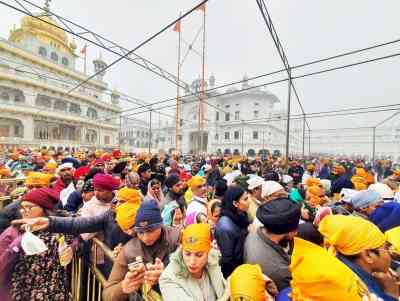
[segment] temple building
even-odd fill
[[[119,106],[119,94],[115,91],[108,93],[108,85],[103,79],[105,74],[103,70],[107,65],[101,58],[94,60],[94,71],[100,74],[75,90],[77,85],[87,79],[88,75],[77,70],[76,61],[78,57],[76,53],[77,47],[74,41],[69,39],[65,31],[55,26],[60,26],[48,13],[48,1],[46,1],[45,13],[32,16],[23,17],[18,28],[15,26],[10,32],[8,39],[0,38],[0,144],[12,146],[61,147],[90,148],[113,148],[118,144],[119,114],[121,110]]]

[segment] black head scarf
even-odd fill
[[[222,203],[222,209],[221,216],[226,216],[230,218],[237,226],[243,229],[247,229],[247,228],[250,223],[246,212],[241,212],[238,208],[234,206],[234,202],[237,202],[245,192],[245,190],[238,186],[229,187],[224,196]]]

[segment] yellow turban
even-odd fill
[[[184,198],[187,204],[188,204],[192,201],[193,197],[193,193],[190,187],[189,189],[187,189],[184,195]]]
[[[126,187],[123,188],[118,190],[116,196],[117,199],[120,200],[131,203],[140,203],[141,199],[141,195],[139,190]]]
[[[262,301],[266,301],[265,281],[263,277],[262,271],[259,265],[243,264],[234,270],[230,277],[230,288],[231,296],[232,300],[241,300]]]
[[[188,183],[188,186],[192,189],[199,186],[204,185],[206,182],[205,178],[204,178],[200,176],[195,176],[191,178]]]
[[[27,185],[44,186],[48,186],[50,183],[50,181],[53,177],[53,175],[39,172],[30,172],[27,177],[25,183]]]
[[[359,191],[360,190],[366,190],[368,187],[367,179],[361,176],[354,176],[351,178],[351,182],[353,183],[355,189]]]
[[[208,224],[191,224],[183,230],[182,235],[182,249],[186,251],[193,252],[208,252],[211,248],[211,226]]]
[[[57,163],[55,162],[48,162],[45,166],[45,168],[49,170],[53,170],[55,171],[57,167]]]
[[[312,300],[325,301],[339,300],[354,301],[361,301],[363,296],[368,295],[368,290],[364,284],[348,267],[335,257],[329,254],[326,250],[319,246],[305,240],[298,238],[294,238],[294,249],[291,259],[290,270],[292,274],[292,279],[291,283],[292,291],[292,301],[308,301]]]
[[[388,242],[392,245],[391,250],[392,248],[393,252],[399,255],[400,255],[400,226],[393,228],[385,232],[385,235]]]
[[[323,219],[319,225],[319,231],[324,237],[327,244],[344,255],[354,255],[359,254],[362,250],[376,249],[382,246],[386,240],[385,236],[379,229],[379,228],[372,223],[360,217],[355,216],[333,215],[328,215]]]
[[[116,220],[118,224],[122,230],[127,230],[131,229],[134,225],[135,224],[136,214],[141,204],[137,203],[124,203],[116,208]]]
[[[310,165],[307,165],[306,169],[308,170],[306,171],[313,172],[314,172],[316,168],[314,164],[309,164]]]
[[[356,170],[355,175],[361,177],[365,178],[367,177],[367,173],[364,168],[357,167]]]
[[[322,187],[322,185],[321,181],[317,178],[315,178],[311,177],[307,179],[305,184],[306,184],[307,187],[318,186]]]

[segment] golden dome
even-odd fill
[[[53,46],[65,52],[73,54],[75,49],[73,43],[69,44],[67,35],[63,29],[56,27],[57,26],[61,26],[56,22],[49,16],[45,15],[38,15],[37,17],[27,16],[23,17],[21,21],[21,28],[11,31],[10,40],[16,42],[21,40],[27,36],[25,35],[33,35],[42,42]]]

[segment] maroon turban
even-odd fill
[[[116,190],[119,188],[120,182],[119,180],[115,179],[110,175],[106,174],[101,174],[99,173],[94,176],[93,181],[94,190],[101,189],[101,190],[112,191]]]
[[[53,209],[56,204],[59,200],[57,194],[57,192],[50,188],[41,188],[39,189],[34,189],[29,192],[23,197],[23,201],[27,201],[36,204],[41,207],[47,209]]]

